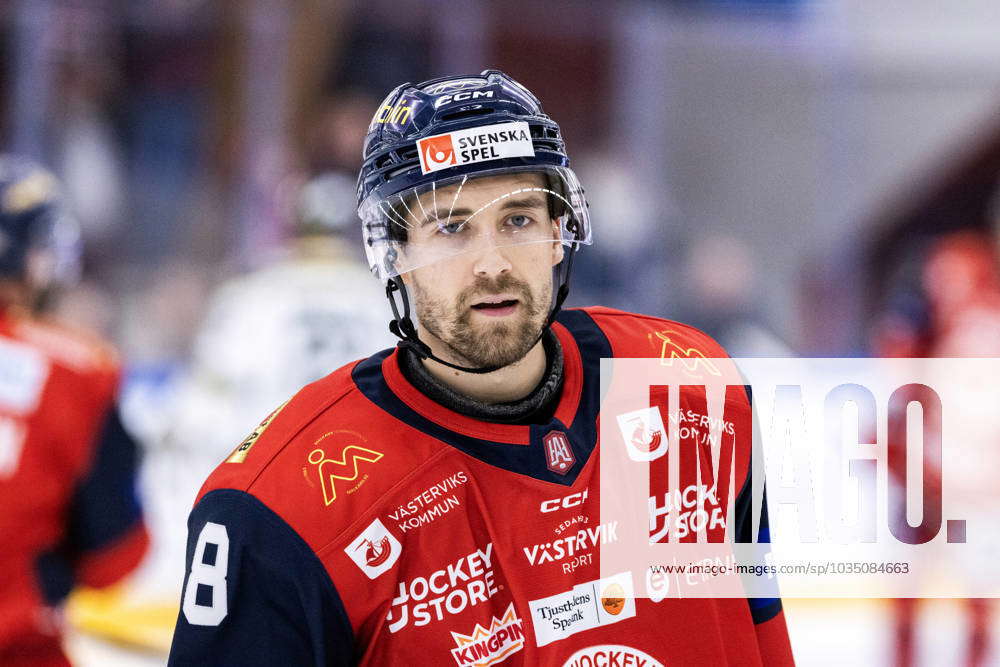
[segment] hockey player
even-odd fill
[[[997,356],[1000,352],[1000,341],[996,335],[1000,322],[1000,265],[993,240],[978,231],[966,230],[943,235],[929,246],[921,273],[922,296],[926,301],[926,320],[922,326],[910,324],[909,348],[898,349],[906,338],[886,336],[887,326],[875,343],[883,350],[921,357]],[[976,452],[971,448],[964,456],[949,460],[949,475],[963,483],[949,494],[949,511],[962,511],[962,516],[977,517],[979,522],[987,525],[995,509],[997,496],[992,466],[982,464],[987,452]],[[1000,434],[1000,422],[991,395],[987,391],[984,397],[970,397],[963,408],[966,414],[974,414],[976,418],[959,420],[951,427],[951,436],[958,442],[981,444],[995,442]],[[964,665],[975,667],[987,664],[991,640],[992,605],[989,599],[971,597],[962,601],[963,612],[968,622],[965,647]],[[908,667],[916,663],[919,598],[893,599],[895,634],[895,666]],[[1000,553],[1000,545],[986,541],[963,553],[961,572],[978,573]],[[940,458],[923,456],[923,484],[940,494],[943,472]],[[932,538],[907,524],[905,507],[894,507],[892,518],[898,531],[910,531],[916,540],[926,541]],[[889,469],[890,483],[906,486],[905,456],[895,456]],[[973,574],[965,583],[970,594],[975,594],[977,587]],[[893,441],[905,448],[906,437],[896,437]],[[968,386],[976,386],[977,377],[967,379]],[[951,370],[949,380],[954,382],[957,371]]]
[[[347,244],[348,225],[356,224],[354,180],[344,174],[330,172],[308,181],[299,191],[291,239],[271,261],[222,285],[212,296],[194,346],[190,370],[180,384],[175,417],[166,438],[170,449],[185,453],[181,467],[200,469],[201,477],[193,482],[192,496],[210,472],[240,438],[256,425],[256,420],[301,387],[328,374],[330,370],[391,342],[383,318],[373,311],[372,300],[380,297],[380,290]]]
[[[584,193],[570,167],[560,131],[528,90],[498,70],[475,76],[451,77],[396,88],[376,111],[365,142],[358,194],[369,264],[388,290],[399,345],[341,369],[305,388],[268,416],[207,481],[189,520],[188,571],[171,656],[171,664],[424,665],[789,665],[793,662],[779,600],[635,598],[631,572],[600,579],[599,546],[618,539],[615,523],[601,524],[598,475],[599,361],[602,357],[679,357],[697,374],[725,353],[708,336],[681,324],[604,308],[563,310],[575,250],[591,238]],[[746,439],[752,426],[747,395],[737,386],[731,421],[724,430]],[[736,532],[743,535],[749,460],[741,458],[737,470]],[[684,395],[682,412],[695,420],[705,417],[704,398]],[[670,530],[680,531],[682,514],[671,513]]]
[[[146,571],[142,582],[153,599],[167,598],[174,604],[183,573],[177,565],[184,557],[184,535],[188,506],[209,473],[264,414],[304,385],[325,376],[330,370],[392,342],[383,318],[372,306],[383,294],[347,241],[350,226],[356,225],[355,179],[337,172],[328,172],[307,182],[298,193],[291,238],[270,261],[223,284],[213,295],[194,345],[191,365],[179,382],[170,423],[147,462],[148,507],[159,519],[153,526],[154,567]]]
[[[32,314],[32,305],[59,277],[60,272],[73,265],[77,234],[72,221],[62,214],[55,179],[49,172],[26,160],[0,154],[0,508],[0,665],[69,665],[61,649],[61,603],[76,584],[102,588],[116,582],[140,563],[148,541],[135,491],[137,448],[124,430],[115,403],[121,369],[115,353],[107,344],[41,321]]]

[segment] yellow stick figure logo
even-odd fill
[[[660,346],[660,364],[666,366],[672,366],[674,361],[678,359],[686,373],[694,377],[701,377],[698,372],[699,366],[703,366],[708,373],[715,376],[721,376],[721,372],[715,366],[701,351],[694,348],[684,348],[673,341],[669,335],[672,331],[666,330],[647,335],[650,341],[655,347],[654,335],[662,342]]]
[[[309,463],[317,466],[320,482],[324,497],[325,505],[329,506],[337,498],[335,480],[352,481],[357,479],[360,472],[358,466],[359,461],[374,463],[380,460],[384,455],[380,452],[356,445],[348,445],[340,453],[339,458],[327,458],[323,449],[319,448],[312,451],[308,457]]]

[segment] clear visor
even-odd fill
[[[531,246],[560,243],[569,246],[591,243],[590,221],[582,188],[571,169],[558,167],[530,167],[523,170],[506,169],[440,180],[387,196],[375,192],[359,206],[370,269],[384,282],[393,277],[437,263],[467,261],[484,253],[498,251],[513,253],[525,251]]]

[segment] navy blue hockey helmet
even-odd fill
[[[362,167],[357,185],[358,207],[370,269],[384,282],[393,312],[390,330],[402,339],[400,345],[449,367],[471,373],[488,373],[499,367],[464,367],[436,357],[420,338],[411,319],[406,285],[400,276],[417,269],[435,267],[486,247],[508,247],[539,243],[568,245],[556,275],[558,286],[547,322],[538,335],[539,340],[558,312],[567,295],[575,249],[591,242],[588,208],[582,187],[571,169],[559,126],[543,112],[537,97],[501,71],[485,70],[481,74],[440,78],[414,85],[405,83],[391,92],[376,111],[364,142]],[[395,294],[399,293],[401,308],[397,306]]]
[[[401,253],[417,216],[410,209],[420,205],[426,215],[423,203],[431,196],[451,186],[453,196],[468,179],[519,172],[536,172],[545,176],[541,186],[560,225],[560,241],[567,245],[591,243],[589,216],[583,190],[571,169],[559,126],[544,113],[537,98],[518,82],[498,70],[485,70],[479,75],[444,77],[417,84],[403,84],[392,91],[377,109],[364,142],[363,163],[358,182],[358,212],[363,224],[366,249],[371,270],[384,282],[407,271],[442,258],[442,252]],[[465,225],[468,220],[457,222],[449,216],[434,219],[443,228]],[[507,242],[525,242],[531,237],[523,233]]]
[[[33,161],[12,154],[0,153],[0,278],[22,280],[30,277],[38,287],[46,287],[53,283],[68,282],[76,278],[79,266],[80,238],[78,225],[64,210],[57,180],[53,174]],[[29,255],[37,252],[45,259],[34,267],[37,272],[40,265],[42,275],[27,276]]]

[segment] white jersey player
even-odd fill
[[[328,174],[308,182],[300,194],[295,239],[279,258],[261,268],[224,283],[209,300],[206,317],[195,341],[190,369],[177,381],[170,403],[172,417],[160,433],[147,434],[154,442],[145,460],[144,482],[155,529],[153,559],[144,570],[144,593],[160,599],[174,598],[181,579],[175,564],[184,560],[185,519],[202,481],[265,416],[304,385],[353,360],[394,344],[380,308],[385,296],[365,265],[345,249],[354,247],[338,238],[345,225],[354,225],[354,180],[341,174]]]
[[[345,363],[369,354],[373,345],[392,347],[394,340],[387,329],[381,311],[373,305],[385,298],[365,266],[347,252],[339,236],[345,225],[353,224],[351,202],[354,196],[354,180],[342,174],[327,174],[309,182],[303,189],[297,216],[298,234],[291,249],[277,261],[225,283],[211,299],[204,323],[195,343],[189,381],[179,400],[179,412],[172,440],[198,443],[197,450],[212,458],[206,473],[270,411],[301,387]],[[194,437],[179,437],[181,429]]]

